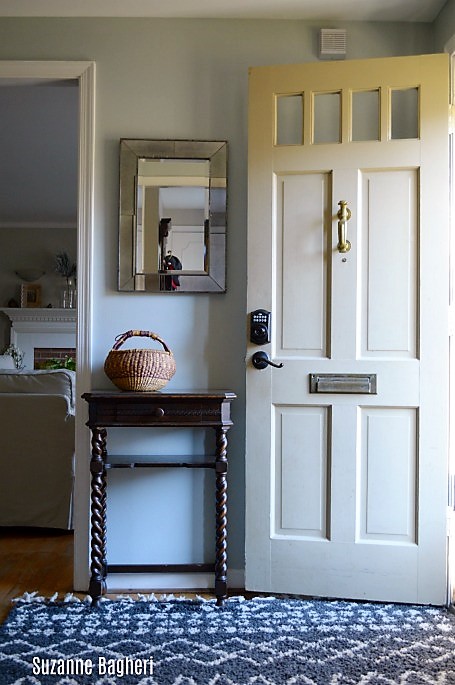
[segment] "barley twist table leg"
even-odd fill
[[[227,471],[228,467],[227,452],[227,428],[224,427],[216,429],[216,456],[215,461],[216,483],[216,547],[215,570],[215,593],[217,600],[217,605],[221,606],[224,600],[227,596]]]
[[[106,471],[105,467],[107,430],[103,428],[92,428],[92,455],[90,464],[91,478],[91,574],[89,593],[92,598],[92,605],[96,606],[105,588],[106,564]]]

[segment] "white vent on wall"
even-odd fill
[[[346,49],[347,37],[345,29],[320,29],[319,42],[319,57],[322,59],[344,59],[346,56]]]

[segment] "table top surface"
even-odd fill
[[[89,402],[98,400],[123,401],[147,401],[154,400],[159,401],[164,399],[193,400],[226,400],[230,401],[238,397],[234,392],[225,390],[163,390],[159,391],[145,392],[114,390],[95,390],[82,394],[82,398]]]

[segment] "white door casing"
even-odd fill
[[[448,55],[425,56],[255,68],[250,71],[248,281],[248,312],[261,308],[272,311],[272,344],[259,347],[249,343],[247,358],[247,434],[246,589],[348,598],[442,604],[446,597],[446,536],[448,419]],[[310,392],[310,374],[376,374],[378,394]],[[347,225],[350,252],[337,252],[339,201],[346,200],[352,213]],[[296,140],[277,119],[287,107],[285,97],[292,97],[290,125],[302,109],[302,140]],[[256,370],[251,364],[251,355],[261,348],[284,367]],[[371,136],[371,126],[363,127],[359,93],[366,93],[369,120],[377,118],[377,136]],[[401,96],[415,101],[415,114],[400,127],[407,106]],[[330,97],[339,108],[340,116],[327,114]],[[328,119],[328,134],[318,132],[322,118]]]

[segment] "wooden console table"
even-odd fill
[[[89,403],[89,419],[87,423],[92,433],[92,447],[90,467],[91,477],[91,574],[89,590],[93,606],[97,603],[105,589],[107,572],[164,572],[213,571],[215,576],[215,595],[220,606],[227,595],[227,472],[228,466],[226,433],[231,426],[230,405],[236,394],[225,391],[140,392],[94,391],[81,395]],[[215,470],[216,505],[215,564],[106,565],[106,469],[120,467],[168,467],[211,468]],[[168,458],[151,456],[145,461],[135,462],[135,457],[130,455],[109,461],[107,446],[107,431],[109,427],[213,428],[216,434],[215,455],[205,455],[197,461],[176,457]]]

